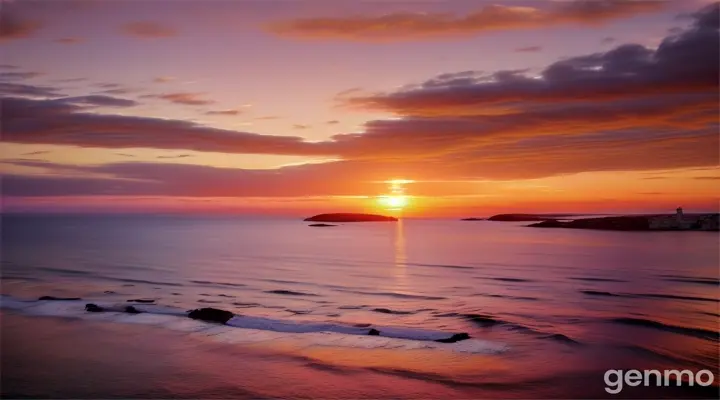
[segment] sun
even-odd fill
[[[408,197],[404,195],[391,195],[387,196],[380,196],[378,200],[383,206],[391,210],[400,210],[404,208],[408,205]]]

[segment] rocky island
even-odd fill
[[[720,214],[683,214],[682,208],[678,208],[675,215],[643,215],[617,216],[594,218],[586,218],[567,221],[560,221],[556,219],[551,219],[528,225],[530,227],[549,228],[589,229],[604,230],[637,231],[719,231]]]
[[[330,213],[326,214],[320,214],[304,219],[304,221],[337,223],[340,222],[378,222],[397,221],[398,219],[394,217],[373,214],[353,213]]]

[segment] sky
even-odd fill
[[[417,0],[314,1],[288,0],[198,1],[188,0],[0,0],[0,84],[2,212],[170,212],[304,215],[325,212],[375,212],[417,217],[484,216],[507,212],[635,213],[672,212],[681,205],[689,212],[717,212],[720,207],[720,142],[718,134],[719,3],[705,0],[658,1],[632,0],[465,1]]]

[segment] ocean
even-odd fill
[[[309,354],[325,354],[312,360],[314,368],[336,369],[338,374],[349,373],[348,354],[402,354],[405,361],[378,368],[376,361],[355,363],[351,370],[368,374],[386,374],[454,389],[458,398],[488,398],[713,397],[717,394],[720,242],[715,232],[628,232],[528,228],[517,222],[404,219],[398,222],[350,223],[317,229],[298,219],[219,216],[137,215],[6,215],[2,217],[2,311],[39,319],[53,317],[80,324],[94,320],[113,325],[149,325],[229,346],[271,346]],[[606,370],[708,370],[717,377],[711,386],[625,386],[618,396],[606,392]],[[219,308],[237,314],[226,326],[187,319],[187,311],[203,307]],[[457,333],[467,333],[471,338],[447,344],[437,341]],[[83,310],[89,302],[112,310],[93,314]],[[81,297],[70,301],[38,301],[39,296]],[[135,315],[114,311],[131,304],[144,313]],[[378,396],[361,388],[347,395],[354,398]],[[13,380],[4,377],[11,366],[3,365],[3,387],[13,387]],[[4,347],[23,339],[4,337]],[[324,398],[322,389],[306,397]],[[370,328],[380,332],[376,337],[367,334]],[[153,303],[128,302],[139,298]]]

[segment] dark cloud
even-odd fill
[[[154,39],[155,38],[164,38],[176,36],[179,32],[175,29],[161,24],[157,22],[149,21],[140,21],[124,24],[121,29],[123,33],[134,37]]]
[[[328,125],[332,125],[339,124],[340,121],[336,120],[330,120],[326,122]]]
[[[33,151],[35,152],[30,152],[21,154],[22,156],[39,155],[50,153],[50,151]]]
[[[281,118],[278,116],[261,116],[254,119],[259,120],[275,120]]]
[[[100,83],[93,85],[93,86],[101,88],[108,89],[118,88],[122,86],[122,85],[115,83]]]
[[[613,37],[606,37],[601,40],[601,44],[606,45],[612,44],[616,42],[617,39]]]
[[[540,46],[527,46],[525,47],[521,47],[514,50],[517,52],[538,52],[542,50],[542,47]]]
[[[699,13],[693,27],[679,35],[665,38],[656,50],[635,44],[622,45],[606,52],[571,58],[553,63],[537,76],[517,71],[504,71],[487,74],[464,72],[460,75],[447,75],[439,76],[422,84],[393,93],[350,98],[348,104],[363,108],[395,112],[401,114],[456,114],[462,110],[466,112],[478,112],[492,106],[507,108],[520,103],[551,103],[610,100],[684,93],[716,93],[718,89],[720,36],[712,18]]]
[[[527,29],[568,25],[594,26],[614,20],[662,10],[667,2],[658,1],[597,0],[593,1],[579,0],[564,2],[553,2],[543,8],[508,5],[487,5],[466,15],[459,16],[443,13],[394,13],[377,16],[366,16],[305,18],[276,22],[266,27],[269,31],[281,36],[296,38],[325,39],[337,39],[363,41],[387,41],[410,40],[432,37],[452,37],[477,35],[493,31]]]
[[[20,67],[15,65],[5,64],[0,64],[0,69],[11,70],[19,69]]]
[[[238,114],[242,113],[238,110],[234,109],[230,109],[228,110],[214,110],[208,111],[204,114],[209,115],[230,116],[240,115]]]
[[[0,82],[0,95],[9,96],[21,96],[41,98],[54,97],[59,97],[64,95],[57,91],[59,90],[57,88],[45,86],[38,86],[14,83]]]
[[[123,99],[101,95],[89,95],[85,96],[67,97],[54,100],[54,101],[86,106],[113,107],[130,107],[138,105],[139,103],[133,100]]]
[[[720,180],[720,176],[702,176],[698,177],[694,177],[693,179],[700,180]]]
[[[62,37],[64,38],[59,38],[53,41],[56,43],[65,44],[75,44],[83,42],[84,40],[83,38],[75,37]]]
[[[310,127],[310,125],[302,124],[294,124],[292,127],[297,130],[302,130],[309,129]]]
[[[2,102],[3,114],[3,140],[7,142],[46,144],[60,144],[84,147],[115,148],[133,148],[182,149],[215,152],[268,154],[319,154],[321,150],[297,137],[270,136],[203,127],[187,121],[97,114],[83,112],[83,107],[66,101],[50,100],[36,101],[19,98],[3,98]]]
[[[0,72],[0,80],[22,80],[29,79],[43,75],[43,73],[37,72]]]

